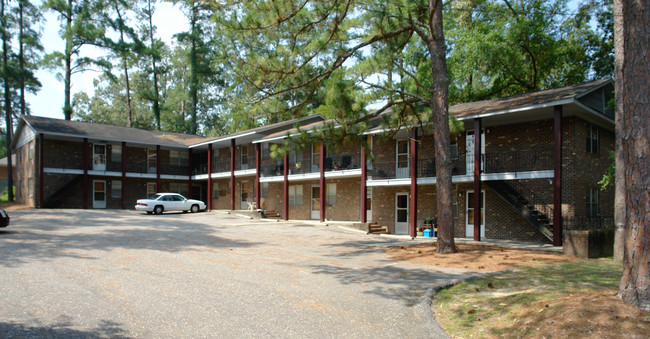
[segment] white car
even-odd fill
[[[200,200],[188,199],[181,195],[176,193],[158,193],[147,199],[139,199],[136,203],[135,209],[139,211],[144,211],[148,214],[162,214],[163,212],[174,211],[190,212],[195,213],[206,208],[206,204]]]

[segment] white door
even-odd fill
[[[395,234],[408,234],[409,208],[409,193],[396,193],[395,214]]]
[[[473,238],[474,234],[474,214],[476,211],[474,204],[474,191],[468,191],[466,195],[466,237]],[[485,192],[481,190],[481,195],[480,218],[481,223],[480,227],[480,237],[483,238],[485,237]]]
[[[372,187],[367,187],[366,202],[366,216],[367,222],[371,222],[372,220]]]
[[[408,178],[410,173],[409,172],[409,140],[396,140],[396,178]]]
[[[475,139],[473,130],[472,132],[467,132],[466,139],[466,174],[473,174],[474,168]],[[481,133],[481,155],[482,153],[481,162],[481,168],[483,171],[484,167],[485,143],[485,134]]]
[[[93,183],[93,208],[106,208],[106,181],[94,180]]]
[[[242,181],[241,184],[241,189],[240,193],[241,199],[241,209],[244,210],[248,209],[248,202],[253,203],[252,199],[249,200],[249,185],[248,181]]]
[[[95,144],[93,148],[93,170],[105,171],[106,169],[106,145],[99,144]]]
[[[311,219],[320,219],[320,186],[312,186],[311,191]]]

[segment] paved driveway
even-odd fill
[[[388,260],[382,249],[400,241],[344,231],[337,227],[291,223],[272,223],[216,213],[148,215],[132,211],[28,210],[11,212],[12,226],[0,231],[0,337],[143,337],[147,338],[210,337],[429,337],[438,335],[418,303],[429,287],[463,277],[461,273]]]

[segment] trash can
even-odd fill
[[[424,229],[423,233],[424,237],[433,237],[433,233],[432,229]]]

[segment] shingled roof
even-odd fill
[[[79,138],[88,138],[104,140],[117,141],[185,147],[207,140],[207,138],[199,136],[176,133],[142,129],[119,126],[56,119],[33,116],[26,116],[22,119],[36,132],[42,134],[58,135]]]
[[[580,84],[551,89],[494,99],[453,105],[449,109],[449,114],[457,118],[462,118],[484,114],[492,113],[533,106],[578,99],[582,96],[596,90],[612,81],[609,79],[601,79]]]

